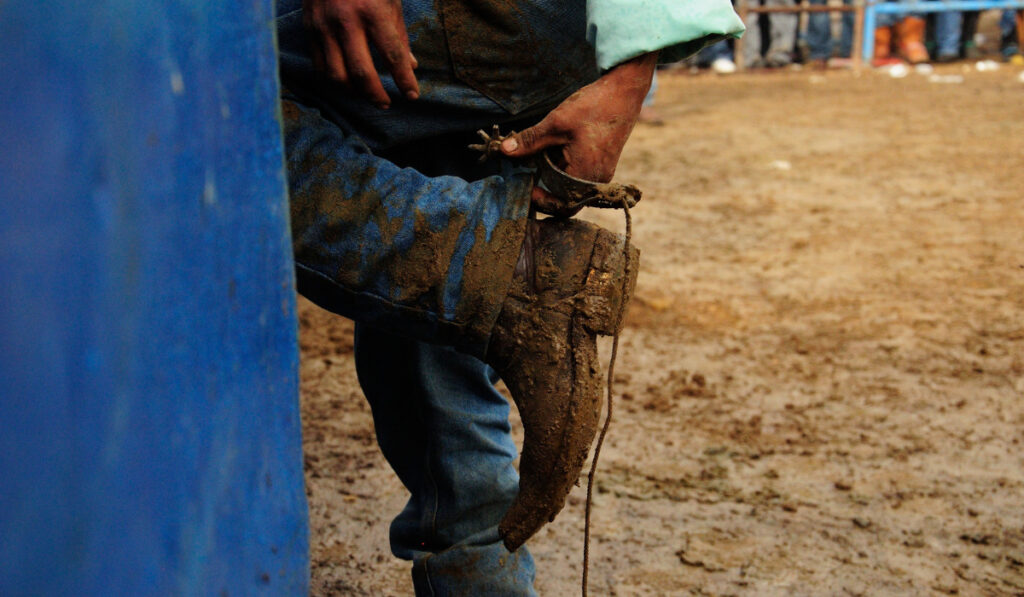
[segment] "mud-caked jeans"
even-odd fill
[[[498,534],[498,523],[518,492],[518,475],[513,465],[517,452],[509,432],[509,402],[493,387],[498,377],[481,360],[509,285],[522,246],[533,174],[504,165],[504,173],[473,182],[458,177],[428,176],[379,157],[312,108],[285,97],[283,108],[297,277],[300,292],[327,309],[357,320],[355,344],[357,374],[373,413],[378,442],[386,458],[411,494],[407,505],[391,524],[390,543],[395,556],[413,561],[413,580],[417,595],[533,595],[534,563],[526,547],[509,554]],[[431,146],[438,151],[449,150],[440,142]]]

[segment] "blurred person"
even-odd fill
[[[1024,10],[1004,10],[1000,19],[1000,31],[1001,35],[1000,46],[1000,52],[1004,60],[1017,65],[1024,65],[1024,57],[1022,53],[1024,49]]]
[[[796,13],[748,13],[745,21],[746,31],[744,36],[743,53],[744,64],[750,68],[766,67],[775,68],[789,66],[793,59],[793,51],[796,41],[799,18]],[[766,7],[795,7],[795,0],[740,0],[748,2],[749,8],[756,8],[762,5]],[[760,22],[762,15],[767,21],[769,38],[766,45],[762,40]],[[766,46],[762,55],[762,48]]]
[[[920,14],[905,14],[883,13],[878,15],[877,25],[874,34],[874,57],[872,63],[875,67],[900,62],[900,58],[912,64],[918,64],[928,62],[930,57],[924,44],[926,21]],[[893,55],[892,51],[895,46],[898,57]]]
[[[962,11],[941,11],[933,13],[931,21],[935,46],[933,54],[936,61],[946,63],[960,59],[962,49],[961,47],[963,15]],[[928,21],[923,15],[909,14],[899,19],[895,26],[896,43],[900,56],[911,64],[927,63],[931,57],[924,42]]]
[[[935,62],[948,63],[960,59],[962,50],[961,43],[962,35],[963,13],[959,11],[943,11],[934,14],[934,18]]]
[[[981,58],[981,53],[977,46],[975,38],[977,33],[980,11],[966,11],[962,13],[960,57],[963,59],[974,60]]]
[[[809,12],[807,27],[806,38],[809,50],[809,59],[812,66],[819,68],[824,68],[830,65],[841,66],[842,62],[832,61],[834,54],[848,63],[852,53],[853,33],[855,14],[851,11],[841,13],[841,34],[838,48],[834,48],[832,36],[832,15],[828,12]],[[824,6],[828,4],[827,0],[810,0],[811,6]],[[847,7],[852,4],[852,0],[842,0]]]
[[[736,72],[736,67],[733,57],[733,51],[729,44],[728,40],[722,40],[705,48],[699,52],[696,58],[696,62],[698,67],[710,68],[713,72],[723,75],[731,74]]]

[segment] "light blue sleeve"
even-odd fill
[[[603,71],[639,55],[660,50],[659,62],[674,62],[694,54],[704,47],[726,37],[739,37],[744,30],[744,25],[733,9],[730,0],[587,0],[588,41],[594,45],[599,66]]]

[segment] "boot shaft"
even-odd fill
[[[924,42],[926,23],[925,18],[908,16],[902,19],[896,26],[897,30],[898,44],[901,56],[912,64],[927,62],[929,58]]]
[[[624,237],[580,220],[550,218],[542,221],[529,221],[521,257],[516,267],[510,296],[567,314],[580,315],[587,328],[596,334],[611,335],[619,329],[619,311],[634,291],[640,251],[631,246],[628,257],[624,250]],[[629,276],[624,293],[623,278]]]
[[[885,59],[889,57],[891,52],[892,36],[892,28],[889,26],[875,28],[874,41],[874,59],[879,60]]]

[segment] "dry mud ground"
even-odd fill
[[[749,74],[723,78],[662,72],[658,103],[665,124],[638,126],[622,160],[617,178],[642,184],[646,198],[635,211],[635,241],[643,250],[643,268],[620,352],[615,419],[601,461],[594,517],[591,593],[595,595],[1024,595],[1024,87],[1015,68],[965,73],[963,84],[938,84],[916,74],[900,80],[875,72]],[[312,529],[313,586],[316,595],[401,595],[411,593],[407,564],[390,557],[386,527],[407,497],[376,449],[371,420],[353,373],[350,323],[302,303],[303,411]],[[529,542],[538,562],[538,588],[544,596],[578,594],[584,490],[577,487],[561,516]],[[603,212],[587,216],[621,229],[621,214]],[[938,74],[961,74],[962,64],[938,69]]]

